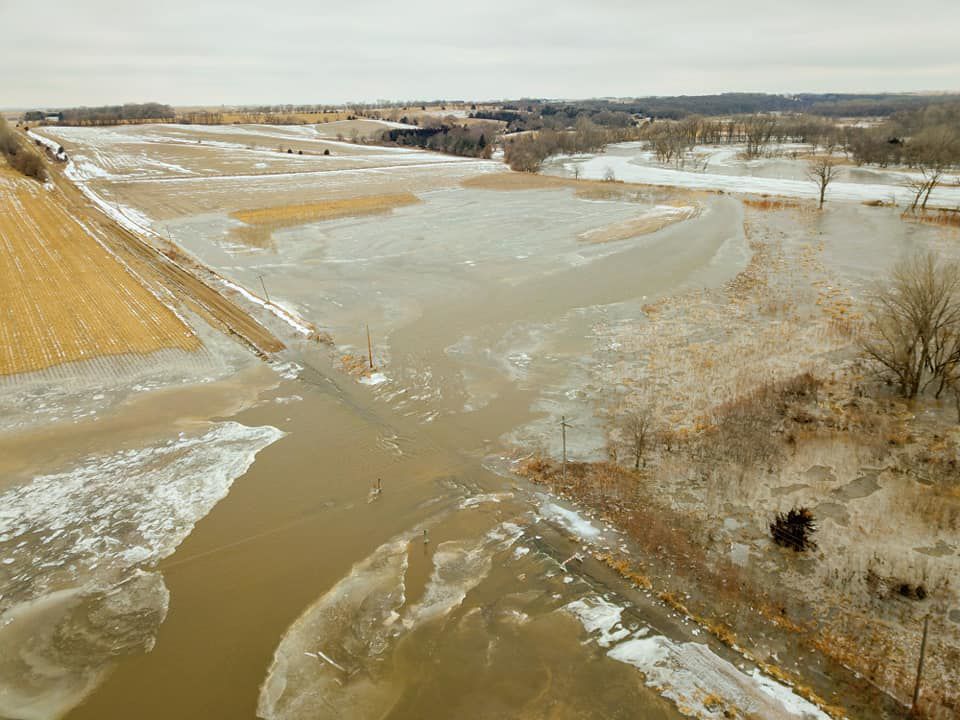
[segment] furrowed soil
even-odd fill
[[[0,213],[0,375],[33,372],[61,364],[103,356],[149,353],[166,347],[195,352],[202,344],[190,328],[149,290],[137,276],[95,238],[86,227],[63,207],[59,194],[6,168],[0,168],[0,191],[4,200]]]

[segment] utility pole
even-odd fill
[[[366,324],[366,331],[368,343],[368,358],[370,370],[374,368],[372,356],[372,346],[369,327],[369,324]]]
[[[267,302],[270,303],[270,298],[265,285],[264,279],[262,274],[258,274],[258,277],[261,283]]]
[[[928,613],[924,619],[924,623],[920,653],[917,670],[917,674],[915,684],[911,708],[911,718],[916,716],[921,686],[921,681],[927,641],[930,616]]]
[[[567,456],[566,449],[566,430],[568,427],[572,428],[573,426],[567,423],[563,415],[561,418],[562,442],[562,479],[565,483],[566,475]]]

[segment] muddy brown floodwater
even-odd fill
[[[683,288],[717,287],[741,270],[748,258],[740,201],[721,196],[700,198],[699,216],[632,240],[587,246],[576,239],[585,231],[625,221],[648,209],[635,200],[589,201],[565,188],[502,193],[456,187],[422,194],[422,202],[379,217],[341,219],[276,232],[265,248],[237,246],[226,213],[186,216],[163,225],[170,237],[227,278],[252,289],[263,274],[274,300],[333,333],[336,350],[294,340],[273,365],[239,362],[234,373],[158,389],[138,388],[130,400],[81,422],[48,424],[0,440],[0,490],[13,510],[0,546],[7,596],[0,611],[0,713],[19,718],[471,718],[677,718],[679,707],[712,718],[732,706],[759,718],[826,717],[642,590],[628,588],[588,551],[631,548],[624,535],[510,476],[508,456],[514,446],[558,451],[560,414],[577,418],[569,452],[584,460],[603,453],[603,428],[580,389],[589,373],[597,324],[637,315],[643,304]],[[365,351],[365,324],[371,324],[379,373],[362,384],[336,366],[338,355]]]
[[[170,594],[170,609],[151,652],[125,659],[70,717],[251,717],[257,709],[267,717],[676,717],[676,712],[631,666],[605,657],[603,647],[583,643],[583,628],[574,615],[559,609],[597,589],[588,575],[566,573],[557,564],[578,549],[553,529],[542,527],[529,491],[484,468],[483,460],[499,436],[531,420],[531,389],[512,388],[511,377],[487,373],[493,401],[481,411],[466,414],[443,398],[455,394],[459,357],[444,350],[474,327],[494,336],[515,322],[545,322],[578,307],[631,299],[641,286],[651,295],[670,289],[707,264],[738,224],[735,209],[722,207],[724,222],[683,233],[673,230],[648,247],[628,248],[593,262],[505,288],[485,287],[437,306],[389,337],[394,356],[414,355],[441,380],[434,406],[445,412],[432,422],[374,399],[385,389],[358,386],[347,376],[330,369],[326,357],[299,356],[300,377],[261,392],[258,404],[230,418],[246,426],[274,426],[288,434],[260,452],[251,468],[159,568]],[[368,608],[400,587],[405,597],[390,608]],[[367,636],[393,614],[398,616],[385,638]],[[354,566],[370,561],[389,565],[359,573]],[[383,491],[370,503],[375,478],[383,479]],[[351,576],[363,591],[337,586]],[[566,332],[585,336],[583,322]]]
[[[448,565],[453,587],[437,594],[432,602],[451,605],[468,586],[476,591],[447,618],[413,627],[369,673],[386,691],[364,693],[380,702],[375,714],[368,711],[373,700],[352,697],[334,710],[318,699],[299,712],[284,704],[277,717],[447,717],[540,716],[551,706],[550,717],[634,717],[637,706],[648,709],[647,717],[672,717],[676,714],[629,667],[584,650],[577,620],[554,610],[584,593],[584,580],[566,584],[549,552],[538,551],[518,557],[507,537],[498,544],[485,535],[508,520],[530,538],[529,506],[507,497],[460,510],[462,499],[479,492],[510,491],[507,482],[483,469],[475,457],[454,451],[420,424],[370,406],[368,391],[305,372],[306,381],[287,381],[263,392],[261,404],[231,418],[249,426],[274,425],[289,434],[260,453],[254,465],[159,569],[170,592],[170,612],[159,630],[154,651],[125,659],[70,718],[252,717],[278,642],[297,618],[365,558],[387,554],[381,546],[421,526],[428,527],[428,544],[416,532],[403,554],[409,558],[404,578],[387,575],[383,588],[405,583],[408,605],[424,600],[435,558],[465,542],[468,550]],[[346,635],[369,650],[356,635],[366,620],[365,607],[345,608],[324,633],[295,639],[305,648],[321,650],[348,668],[354,659]],[[311,693],[311,678],[288,666],[287,693]],[[383,477],[383,491],[375,502],[368,502],[371,483]],[[318,675],[322,662],[301,654],[289,664],[306,659]],[[274,402],[295,392],[304,399],[286,404]]]

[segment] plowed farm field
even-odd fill
[[[161,349],[200,350],[201,344],[196,335],[173,311],[162,303],[78,221],[64,210],[59,191],[49,189],[2,166],[0,170],[0,364],[0,376],[43,370],[63,363],[130,354],[147,354]]]

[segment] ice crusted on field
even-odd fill
[[[723,174],[691,171],[645,164],[630,156],[605,153],[576,163],[580,169],[581,177],[588,179],[603,179],[612,171],[616,179],[623,182],[701,189],[723,190],[729,192],[762,194],[815,199],[819,192],[817,186],[808,180]],[[833,181],[827,192],[828,200],[864,201],[896,199],[900,204],[912,202],[912,193],[908,188],[887,184],[873,184]],[[937,188],[930,198],[935,205],[955,206],[960,203],[960,189],[946,185]],[[607,149],[612,150],[630,145],[612,145]],[[561,165],[569,164],[561,160]]]
[[[540,514],[547,520],[558,525],[566,531],[579,538],[590,541],[597,540],[601,535],[601,531],[575,511],[563,507],[554,502],[546,500],[546,496],[540,495],[544,501],[539,507]]]
[[[371,555],[352,567],[351,571],[292,624],[280,642],[259,694],[257,716],[268,720],[384,717],[401,696],[404,688],[383,675],[396,640],[428,622],[442,618],[461,605],[468,593],[486,578],[496,553],[508,550],[523,532],[519,526],[504,522],[478,538],[440,543],[433,557],[433,571],[418,603],[406,607],[405,582],[410,544],[417,541],[425,526],[418,526],[378,547]]]
[[[227,287],[242,295],[245,299],[265,309],[273,314],[278,318],[289,325],[301,335],[308,337],[314,333],[315,329],[294,313],[272,302],[265,301],[238,284],[221,277],[220,281]]]
[[[707,644],[675,641],[661,635],[651,635],[646,627],[635,631],[624,627],[622,616],[623,608],[594,593],[564,605],[563,610],[575,616],[584,628],[611,659],[631,665],[643,673],[647,685],[674,702],[683,713],[692,717],[718,719],[723,718],[725,709],[737,708],[747,716],[765,720],[829,720],[829,716],[786,686],[755,670],[749,675],[713,652]],[[719,700],[708,708],[703,701],[708,696]]]
[[[117,657],[149,651],[167,610],[168,594],[161,575],[150,568],[173,552],[199,522],[228,492],[234,480],[248,470],[258,452],[284,435],[273,427],[249,427],[227,421],[198,434],[183,434],[157,445],[88,458],[69,471],[39,476],[0,494],[0,558],[4,558],[5,585],[0,603],[0,716],[14,718],[57,717],[79,702],[98,682]]]
[[[605,648],[631,634],[631,631],[622,626],[621,621],[623,609],[599,596],[589,596],[574,601],[564,606],[565,610],[578,618],[585,629],[589,634],[598,633],[596,640],[597,644]]]

